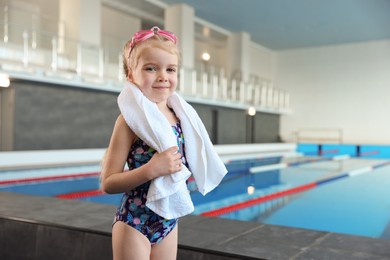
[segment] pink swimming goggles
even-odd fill
[[[155,26],[149,30],[141,30],[135,33],[132,38],[130,44],[129,49],[129,53],[128,57],[130,57],[131,52],[134,47],[138,44],[154,36],[155,35],[159,35],[171,41],[175,44],[176,44],[177,39],[175,35],[171,32],[163,30],[162,30],[156,26]]]

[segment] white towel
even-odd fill
[[[207,132],[201,120],[193,107],[186,102],[183,98],[175,92],[168,100],[168,106],[172,108],[179,119],[184,136],[186,151],[186,158],[191,172],[183,164],[182,171],[165,176],[158,177],[152,181],[148,192],[146,206],[159,215],[167,219],[177,218],[191,213],[195,209],[185,183],[192,173],[194,178],[200,192],[205,195],[219,185],[227,171],[225,166],[214,149]],[[155,103],[151,101],[132,83],[126,82],[123,89],[118,97],[118,102],[119,108],[126,122],[135,134],[147,144],[158,152],[162,152],[173,146],[177,146],[177,139],[168,120],[160,111]]]

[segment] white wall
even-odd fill
[[[107,38],[105,40],[105,44],[107,44],[114,50],[118,50],[119,53],[123,48],[125,42],[129,40],[136,31],[140,30],[141,26],[141,19],[133,17],[128,14],[106,6],[102,4],[101,24],[102,36]],[[108,44],[106,41],[110,41]]]
[[[227,63],[226,55],[226,51],[227,53],[226,47],[214,45],[203,41],[195,40],[194,48],[195,54],[194,53],[195,61],[198,63],[202,63],[201,55],[205,52],[209,53],[211,57],[210,61],[208,62],[210,65],[219,69],[224,69],[225,73],[226,71],[226,61]]]
[[[304,128],[339,128],[343,129],[343,143],[375,143],[390,144],[390,41],[365,42],[364,43],[321,47],[317,48],[282,51],[277,53],[277,67],[275,82],[277,87],[289,91],[291,95],[292,114],[281,116],[281,135],[284,140],[292,141],[292,131]]]
[[[252,42],[250,45],[250,65],[250,74],[253,74],[259,77],[259,78],[271,81],[274,77],[275,63],[275,52],[260,45]],[[222,68],[225,70],[225,74],[228,70],[227,65],[228,61],[227,56],[228,50],[226,46],[219,46],[211,44],[201,41],[195,41],[195,58],[198,63],[201,62],[201,56],[203,52],[207,51],[211,56],[210,65],[218,68]],[[224,75],[229,76],[228,74]]]
[[[272,81],[274,77],[275,52],[262,46],[258,44],[253,43],[251,44],[250,57],[250,73],[267,80]]]

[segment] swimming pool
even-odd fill
[[[340,149],[339,153],[318,157],[275,157],[257,158],[246,160],[231,160],[225,163],[230,171],[219,187],[206,196],[202,196],[197,192],[190,193],[196,207],[194,214],[213,215],[226,218],[270,224],[320,230],[379,238],[390,239],[390,198],[386,195],[390,178],[390,166],[387,160],[382,158],[374,159],[365,159],[343,156],[344,149]],[[75,167],[54,167],[36,170],[4,171],[0,172],[0,189],[28,194],[69,198],[118,205],[121,195],[106,195],[98,191],[99,186],[98,179],[100,165],[84,165]],[[17,176],[25,176],[19,182]],[[311,147],[307,153],[313,153]]]
[[[348,159],[340,161],[326,161],[306,164],[275,171],[271,174],[277,177],[278,183],[270,183],[269,187],[257,190],[252,194],[244,194],[225,198],[217,203],[208,203],[198,206],[196,210],[199,214],[213,216],[209,213],[220,211],[219,217],[257,222],[261,223],[303,228],[379,238],[390,239],[390,198],[388,194],[388,183],[390,183],[390,164],[385,165],[383,161],[377,160]],[[253,205],[235,211],[235,206],[255,199]],[[369,171],[367,166],[383,165],[383,167]],[[354,176],[341,177],[350,172],[355,172]],[[283,196],[285,191],[292,191],[290,195]],[[269,172],[261,172],[260,175],[272,173]],[[256,180],[250,184],[256,186]],[[320,185],[309,185],[313,183],[320,183]]]

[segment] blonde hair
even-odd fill
[[[125,44],[122,55],[123,57],[123,69],[125,77],[128,78],[131,72],[137,67],[140,56],[143,50],[147,48],[159,48],[169,53],[177,56],[180,63],[180,53],[175,43],[159,35],[155,35],[148,39],[137,44],[129,51],[131,39]]]

